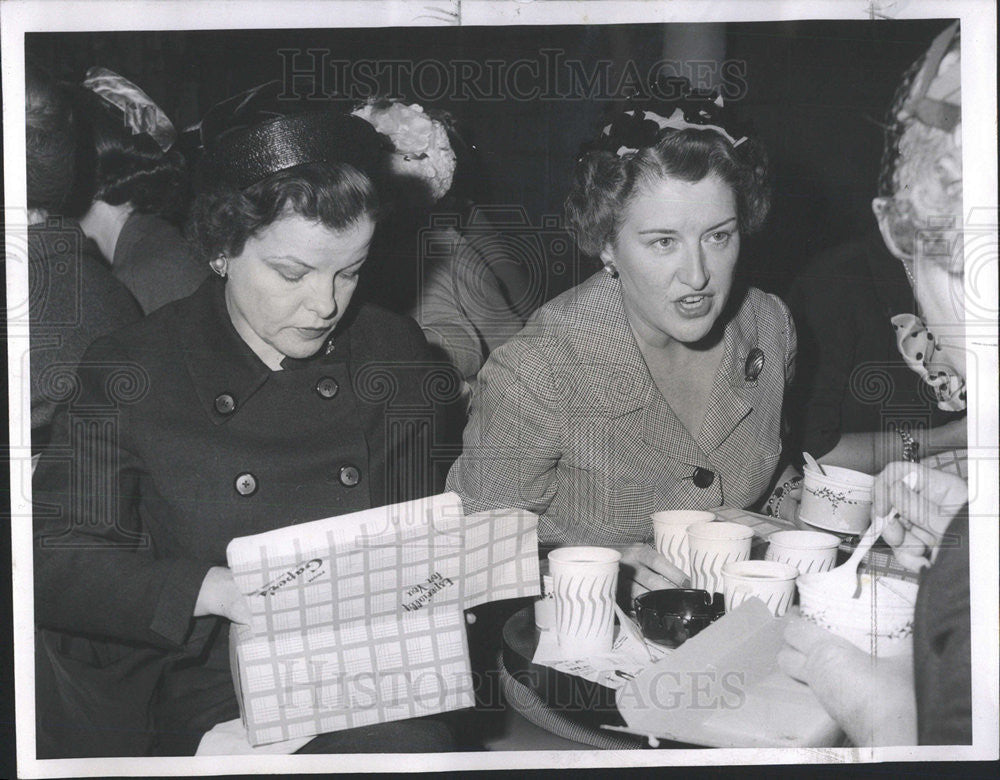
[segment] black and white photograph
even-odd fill
[[[998,409],[996,6],[987,0],[714,1],[393,0],[3,1],[4,248],[10,446],[5,739],[12,778],[564,769],[902,762],[995,760],[1000,757]]]

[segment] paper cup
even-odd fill
[[[918,588],[917,584],[887,577],[879,578],[873,586],[871,575],[860,575],[861,592],[858,598],[837,588],[827,588],[826,574],[811,574],[800,577],[798,581],[801,614],[821,627],[846,639],[859,648],[875,656],[889,657],[912,652],[912,639],[915,605]]]
[[[672,564],[690,576],[686,533],[687,527],[696,523],[715,521],[715,516],[712,512],[692,510],[670,510],[657,512],[651,515],[654,530],[655,548]]]
[[[614,610],[619,564],[621,553],[609,548],[579,546],[559,548],[550,552],[548,557],[555,599],[555,616],[554,627],[558,644],[566,659],[581,659],[610,653],[614,637]]]
[[[728,562],[722,566],[724,600],[727,613],[733,610],[747,599],[755,597],[761,600],[776,617],[784,615],[793,600],[795,592],[795,581],[799,573],[795,566],[774,561],[744,560]]]
[[[736,523],[728,522],[693,523],[687,530],[687,537],[690,560],[690,574],[692,581],[692,588],[706,590],[710,593],[723,592],[722,566],[729,561],[740,561],[749,558],[753,534],[752,529]]]
[[[824,465],[825,475],[805,465],[802,494],[798,512],[799,519],[812,526],[844,534],[859,534],[864,532],[870,523],[870,516],[874,479],[871,475],[845,468]]]
[[[799,574],[829,571],[835,565],[840,539],[835,535],[816,531],[788,530],[772,533],[769,538],[769,545],[765,555],[765,560],[789,564],[797,568]]]

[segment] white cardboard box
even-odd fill
[[[474,695],[463,611],[487,601],[539,595],[536,516],[526,511],[508,510],[465,516],[455,493],[303,524],[231,541],[226,553],[238,586],[248,597],[253,613],[253,625],[231,627],[230,658],[241,714],[251,744],[256,745],[473,706]]]

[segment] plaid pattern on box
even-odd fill
[[[253,626],[232,628],[231,659],[241,711],[251,744],[260,744],[473,706],[474,698],[463,610],[488,601],[539,594],[536,516],[520,509],[463,516],[457,495],[445,495],[318,521],[233,540],[226,552],[238,586],[247,595],[253,612]]]
[[[958,475],[964,479],[968,480],[968,449],[958,449],[944,452],[921,459],[921,463],[926,466],[946,472]]]

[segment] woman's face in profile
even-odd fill
[[[602,253],[602,259],[615,265],[618,270],[630,323],[640,338],[652,346],[662,346],[669,342],[696,343],[708,335],[727,302],[732,285],[739,248],[736,201],[734,190],[720,178],[713,174],[695,183],[667,177],[642,185],[627,205],[622,217],[618,234]]]
[[[227,308],[237,332],[269,367],[277,370],[283,357],[308,358],[320,349],[347,308],[357,284],[359,271],[367,256],[375,222],[365,215],[342,231],[332,230],[320,222],[291,214],[280,218],[247,240],[241,255],[229,259],[226,292]]]

